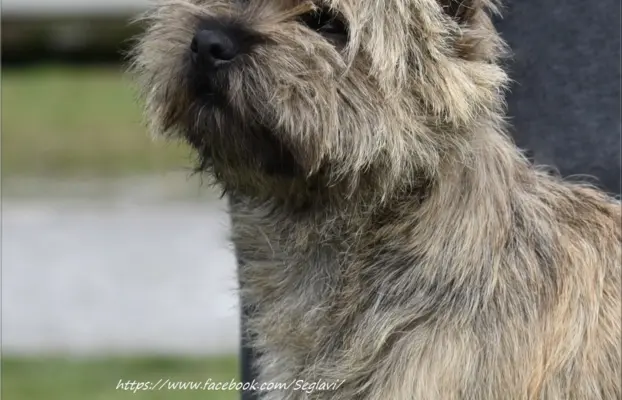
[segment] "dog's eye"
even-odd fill
[[[328,7],[324,7],[305,14],[300,17],[301,22],[310,28],[320,33],[328,36],[347,35],[347,28],[342,18],[336,13]]]

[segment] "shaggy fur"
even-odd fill
[[[233,240],[244,266],[240,272],[244,300],[255,308],[248,325],[261,355],[258,362],[261,381],[345,381],[337,390],[312,392],[279,390],[263,393],[263,399],[451,400],[456,399],[620,399],[622,370],[621,337],[621,204],[588,186],[568,183],[533,168],[505,135],[503,91],[508,78],[498,64],[505,46],[492,27],[488,14],[496,6],[490,0],[333,0],[315,4],[302,0],[177,0],[163,2],[146,15],[147,29],[133,53],[133,68],[146,103],[147,118],[155,133],[186,139],[198,152],[201,167],[232,197]],[[207,19],[243,29],[246,50],[223,69],[199,71],[190,58],[190,44],[198,27]],[[305,23],[314,12],[333,15],[347,27],[345,34],[336,36]]]

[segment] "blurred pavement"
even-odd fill
[[[2,228],[2,341],[4,354],[43,353],[184,353],[193,355],[237,352],[239,329],[234,256],[229,248],[226,203],[192,179],[156,177],[109,182],[92,180],[82,183],[71,182],[21,181],[17,186],[3,181]]]

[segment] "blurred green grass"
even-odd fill
[[[69,67],[49,65],[27,68],[5,68],[2,72],[2,175],[50,176],[83,175],[121,175],[168,171],[172,170],[185,171],[192,166],[191,151],[183,144],[150,139],[142,123],[140,106],[136,100],[129,77],[122,72],[121,68],[105,67]]]
[[[86,359],[40,358],[22,358],[4,357],[2,361],[2,373],[1,398],[8,400],[32,400],[36,399],[57,400],[86,400],[161,399],[184,400],[198,399],[211,400],[228,400],[239,399],[239,393],[234,391],[167,390],[155,391],[124,391],[116,388],[120,380],[158,382],[159,378],[185,382],[190,381],[203,382],[210,378],[216,382],[229,382],[233,379],[239,381],[237,357],[189,358],[155,357],[139,358],[112,358],[92,360]]]

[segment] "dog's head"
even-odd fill
[[[282,198],[323,195],[330,191],[346,197],[362,188],[386,195],[434,174],[445,155],[457,149],[477,124],[499,115],[505,75],[496,63],[503,46],[486,13],[493,9],[493,0],[166,0],[146,14],[147,29],[135,48],[132,65],[146,102],[147,118],[154,132],[184,138],[198,151],[202,165],[227,189],[253,196]]]

